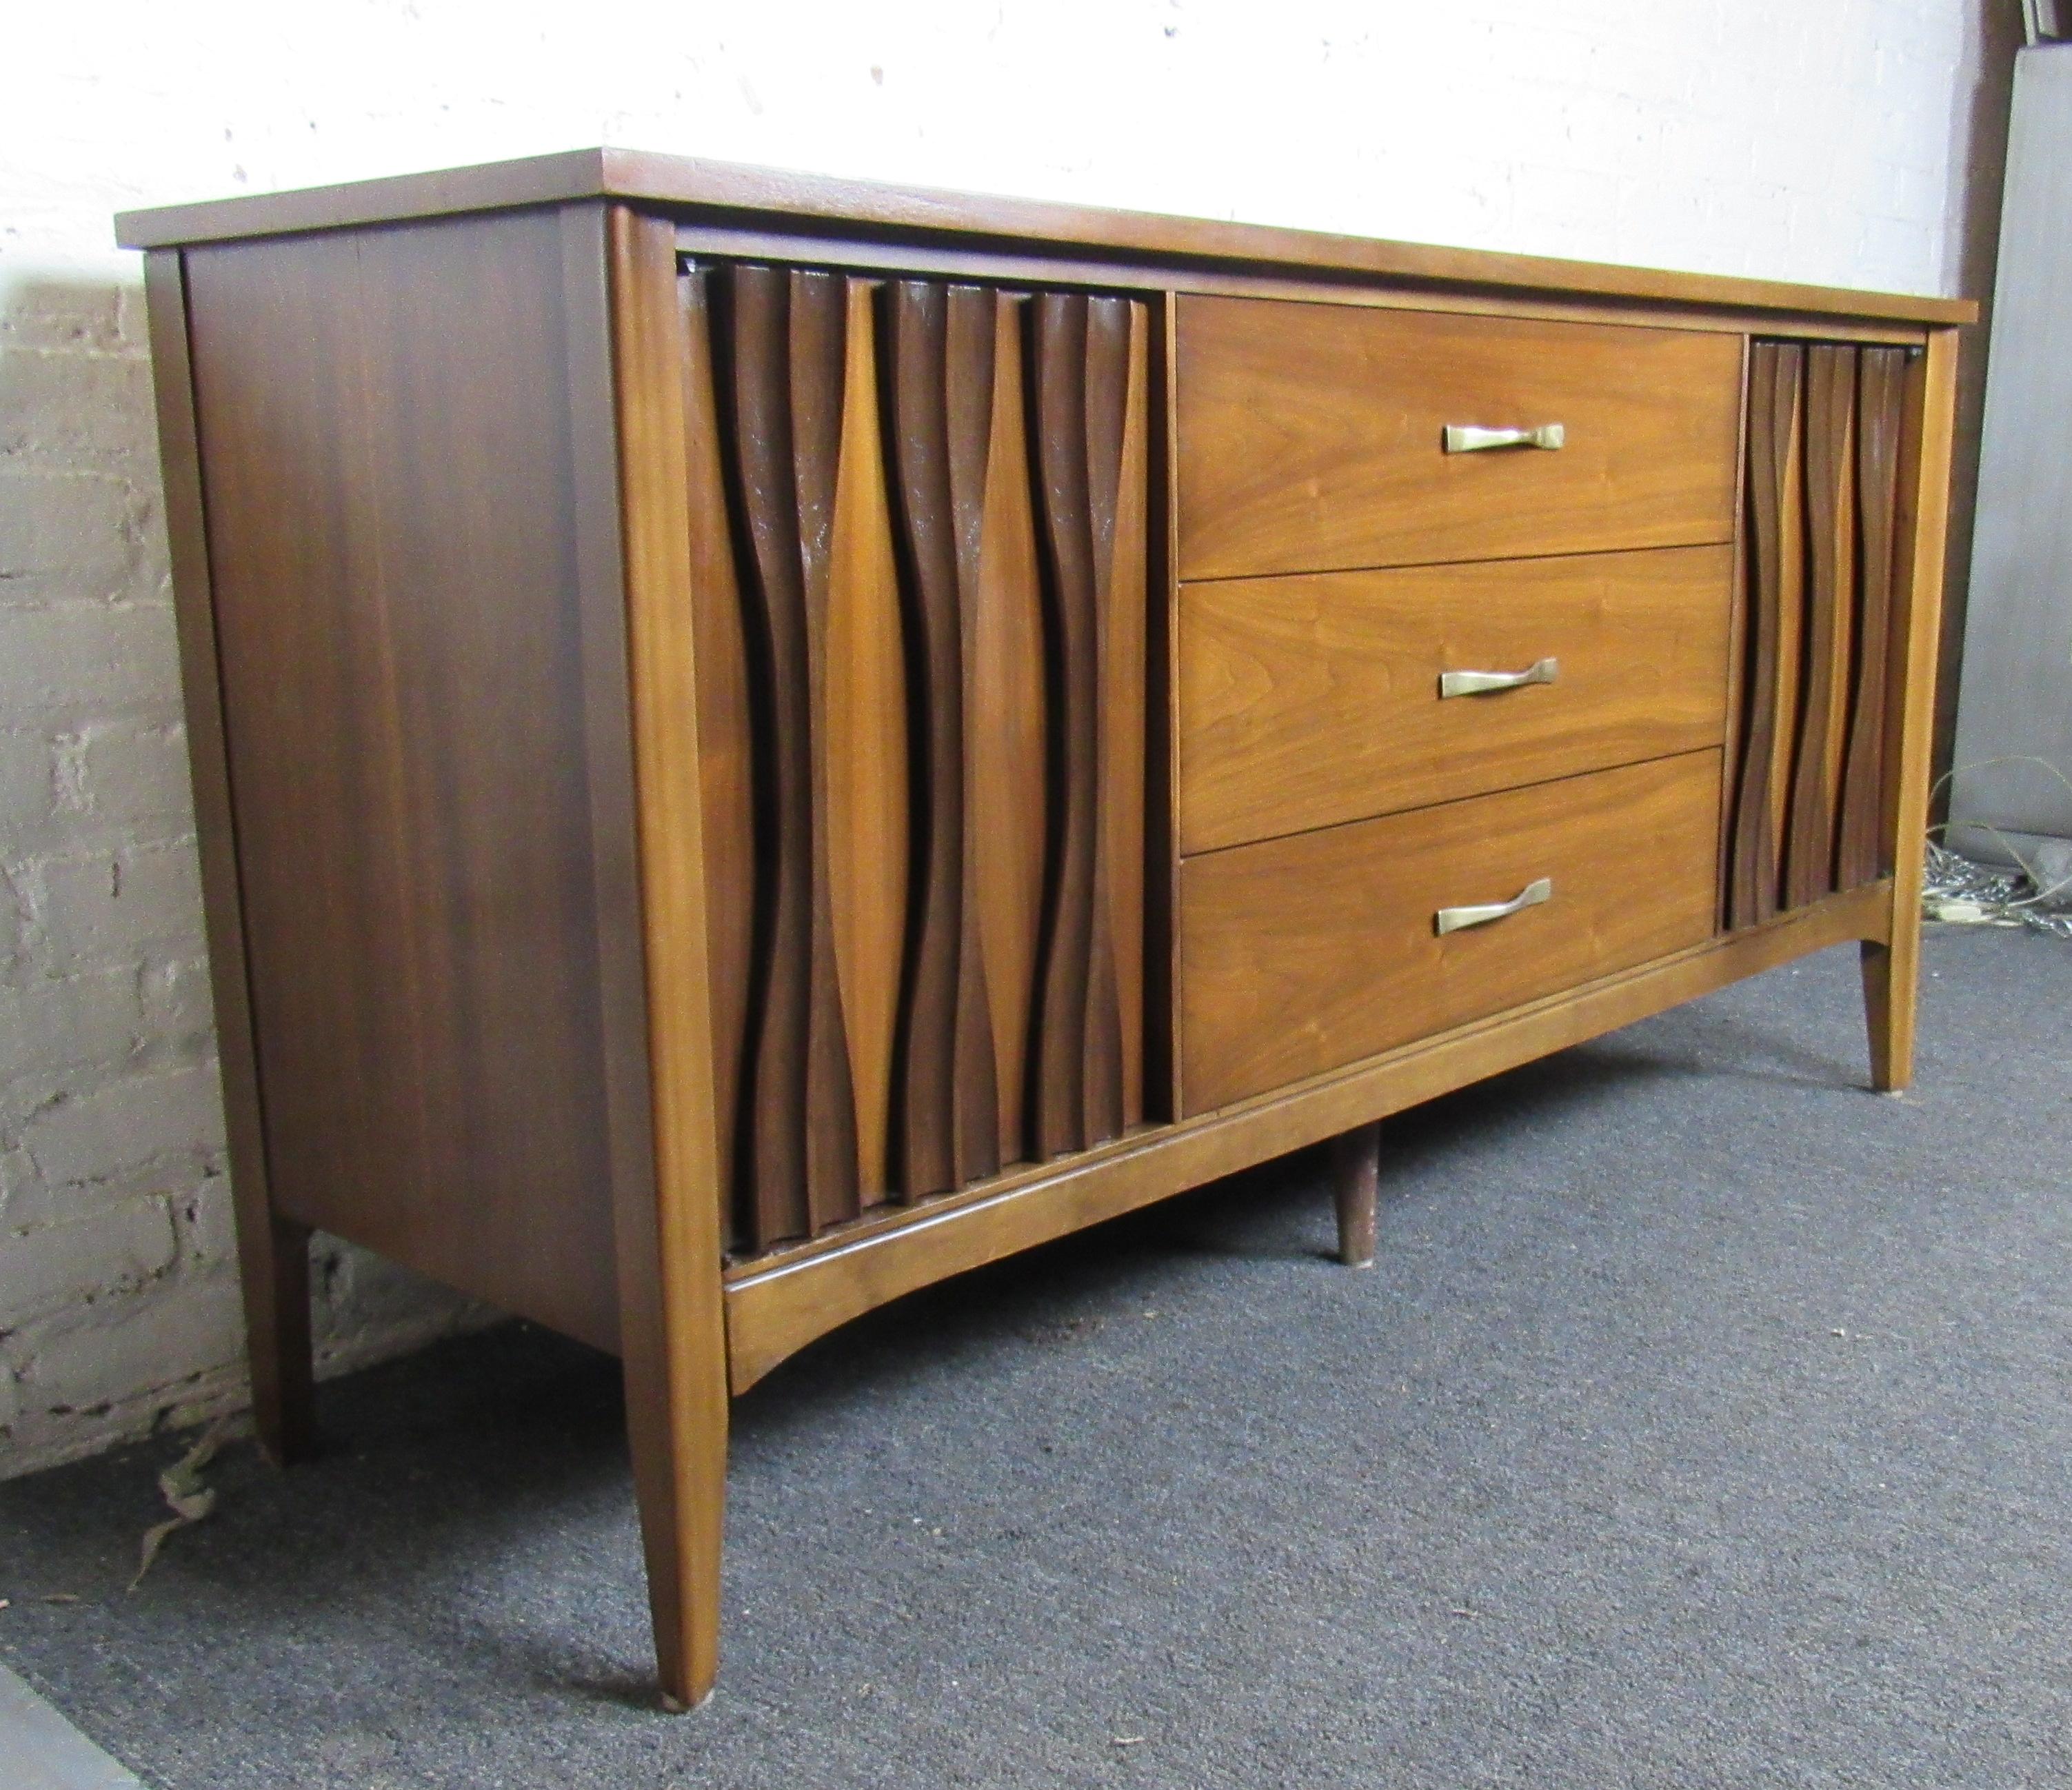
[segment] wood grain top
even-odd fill
[[[906,187],[613,148],[592,148],[446,171],[125,212],[115,220],[121,246],[150,249],[591,199],[614,199],[660,205],[693,220],[879,239],[890,245],[954,242],[1009,250],[1050,245],[1120,263],[1301,273],[1355,282],[1384,282],[1445,290],[1514,290],[1941,325],[1975,323],[1973,301],[1871,292],[1471,250],[1281,228]]]

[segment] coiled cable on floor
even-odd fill
[[[1922,903],[1924,920],[1947,923],[2023,927],[2072,940],[2072,842],[2026,854],[2006,834],[1988,821],[1970,821],[1962,825],[1988,834],[2014,867],[1982,863],[1959,852],[1943,842],[1950,822],[1929,828]],[[1946,772],[1931,792],[1930,802],[1960,771],[1968,772],[2015,762],[2040,766],[2072,792],[2072,780],[2049,761],[2025,755],[1989,759]]]

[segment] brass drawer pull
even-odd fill
[[[1444,452],[1453,454],[1518,446],[1558,451],[1564,446],[1565,430],[1564,424],[1554,423],[1528,428],[1491,428],[1473,426],[1445,426],[1444,429]]]
[[[1551,899],[1552,887],[1551,879],[1542,876],[1530,883],[1511,901],[1496,903],[1443,907],[1435,912],[1435,931],[1441,935],[1489,924],[1511,916],[1529,907],[1544,903]]]
[[[1558,659],[1545,656],[1523,671],[1506,673],[1468,670],[1443,672],[1439,677],[1439,693],[1441,699],[1503,691],[1532,685],[1553,685],[1558,679]]]

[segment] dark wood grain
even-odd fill
[[[1731,540],[1741,378],[1739,342],[1716,334],[1333,305],[1186,297],[1178,304],[1178,472],[1180,572],[1188,580],[1710,543]],[[1442,444],[1449,426],[1530,426],[1558,424],[1567,431],[1561,449],[1446,453]]]
[[[1696,943],[1714,932],[1720,754],[1705,751],[1190,857],[1182,862],[1179,898],[1183,1112],[1204,1113]],[[1439,936],[1433,921],[1441,907],[1506,902],[1541,877],[1552,880],[1552,899],[1486,926]]]
[[[1039,1160],[1111,1138],[1142,1117],[1145,1098],[1145,884],[1149,541],[1149,323],[1145,307],[1124,298],[1044,293],[1033,298],[1030,353],[1035,434],[1031,453],[1046,573],[1050,703],[1049,773],[1053,807],[1039,1001],[1028,1093],[1032,1154]]]
[[[848,283],[847,364],[843,397],[843,430],[832,554],[825,749],[836,953],[857,1111],[860,1200],[866,1206],[884,1201],[894,1190],[893,1123],[902,975],[906,951],[910,835],[908,691],[904,621],[883,442],[875,307],[880,282],[853,278]]]
[[[1126,302],[1046,292],[1033,300],[1038,504],[1049,574],[1052,720],[1050,762],[1055,800],[1035,1070],[1029,1097],[1034,1154],[1040,1160],[1116,1135],[1122,1125],[1120,1036],[1103,813],[1102,672],[1109,651],[1103,631],[1129,361]]]
[[[1862,969],[1873,1086],[1885,1092],[1906,1088],[1913,1076],[1920,960],[1921,918],[1938,628],[1943,586],[1958,337],[1953,330],[1931,335],[1925,354],[1910,360],[1904,384],[1896,528],[1894,603],[1886,714],[1887,784],[1881,844],[1891,865],[1891,920],[1886,940],[1865,941]]]
[[[1375,1122],[1340,1134],[1330,1145],[1330,1173],[1336,1220],[1339,1259],[1343,1265],[1355,1268],[1371,1266],[1375,1258],[1377,1224],[1379,1169],[1381,1127]]]
[[[1897,488],[1906,361],[1904,351],[1867,347],[1859,352],[1856,474],[1860,549],[1853,688],[1844,772],[1837,867],[1837,887],[1850,889],[1876,879],[1885,870],[1881,837],[1885,808],[1886,714],[1898,504]]]
[[[618,1343],[582,680],[560,226],[550,213],[195,250],[189,257],[190,327],[252,1010],[274,1208],[289,1217],[350,1237],[461,1288],[606,1348]]]
[[[1124,1048],[1113,897],[1117,868],[1114,824],[1122,815],[1122,795],[1116,787],[1116,738],[1137,707],[1116,701],[1125,676],[1133,691],[1141,687],[1141,654],[1127,668],[1118,663],[1114,638],[1118,515],[1122,493],[1124,438],[1128,405],[1132,326],[1137,307],[1121,298],[1100,295],[1087,301],[1084,440],[1092,576],[1088,620],[1094,657],[1093,738],[1094,781],[1084,1075],[1085,1133],[1090,1143],[1118,1135],[1125,1126]],[[1130,817],[1126,838],[1141,838],[1141,822]]]
[[[247,1356],[254,1427],[262,1450],[276,1465],[290,1465],[316,1452],[310,1272],[311,1228],[277,1212],[268,1212],[258,1231],[240,1220],[238,1228],[240,1287],[247,1315]]]
[[[1798,553],[1794,491],[1803,363],[1801,348],[1761,342],[1751,348],[1745,484],[1748,521],[1745,544],[1749,669],[1745,681],[1745,723],[1739,735],[1741,761],[1736,790],[1728,918],[1734,928],[1760,924],[1778,911],[1779,889],[1773,820],[1778,740],[1793,727],[1794,709],[1786,691],[1780,641],[1787,608],[1798,587],[1791,568]]]
[[[1182,586],[1179,600],[1178,755],[1181,846],[1190,853],[1720,743],[1724,735],[1733,549],[1720,545],[1384,570],[1214,581]],[[1439,679],[1447,670],[1519,670],[1550,656],[1559,665],[1556,683],[1442,700]]]
[[[1838,797],[1848,718],[1852,622],[1856,581],[1856,350],[1822,343],[1808,347],[1804,429],[1808,577],[1800,716],[1783,873],[1786,905],[1803,906],[1834,889]]]
[[[952,1047],[954,1080],[951,1105],[952,1184],[962,1185],[996,1173],[1001,1163],[999,1076],[993,1039],[993,1010],[977,893],[978,867],[993,835],[1014,830],[1015,817],[997,817],[989,830],[972,800],[972,771],[985,687],[980,670],[980,628],[985,526],[994,409],[999,298],[990,288],[956,285],[948,293],[944,369],[950,513],[956,549],[957,862],[956,991]]]
[[[915,842],[896,1130],[900,1191],[908,1199],[936,1193],[992,1172],[999,1166],[996,1076],[980,936],[968,891],[977,840],[967,837],[967,716],[970,651],[991,418],[993,340],[989,296],[972,290],[954,307],[949,290],[934,282],[894,282],[886,287],[893,478],[909,595]]]
[[[716,866],[714,1019],[723,1049],[740,1033],[748,1069],[732,1102],[741,1246],[754,1250],[848,1220],[883,1190],[911,1201],[966,1185],[1022,1157],[1083,1148],[1141,1121],[1145,1110],[1149,539],[1150,327],[1141,302],[1071,294],[1016,295],[926,281],[847,282],[845,373],[829,455],[834,468],[824,685],[814,681],[811,591],[790,570],[824,507],[800,476],[807,409],[784,383],[800,379],[801,297],[820,278],[772,265],[686,275],[687,329],[717,342],[718,401],[700,404],[700,355],[688,358],[689,459],[706,535],[693,549],[709,661],[701,673],[708,815],[733,839],[754,828],[754,873]],[[815,1171],[787,1159],[812,1143],[779,1116],[815,1109],[795,1066],[831,981],[856,1118],[857,1193],[817,1215],[804,1208]],[[731,503],[730,569],[710,538],[715,483]],[[834,973],[829,977],[809,906],[827,885]],[[886,603],[896,596],[905,648],[890,669]],[[746,981],[739,974],[745,888],[755,916]],[[882,1049],[885,990],[898,989],[889,1055]],[[907,920],[896,939],[885,923],[903,892]],[[709,280],[722,280],[723,305],[701,298]],[[831,385],[832,355],[821,347],[820,384]]]
[[[1177,685],[1178,516],[1172,495],[1176,442],[1174,404],[1177,297],[1169,294],[1146,307],[1145,482],[1148,499],[1145,522],[1145,761],[1142,1011],[1145,1023],[1141,1084],[1144,1120],[1150,1123],[1170,1122],[1179,1111],[1176,993],[1177,931],[1174,907],[1178,873],[1175,750],[1178,725]]]
[[[224,1105],[255,1427],[262,1448],[278,1465],[306,1458],[314,1445],[308,1228],[273,1210],[237,865],[236,820],[230,785],[199,448],[196,434],[184,272],[178,253],[156,250],[146,256],[145,279],[185,718],[210,959],[210,973]]]
[[[1783,441],[1786,460],[1774,489],[1778,508],[1778,553],[1774,565],[1776,676],[1771,699],[1775,706],[1769,772],[1770,854],[1778,879],[1779,906],[1784,905],[1783,881],[1803,712],[1809,550],[1807,532],[1805,464],[1806,393],[1804,344],[1791,344],[1798,356],[1789,434]]]
[[[146,266],[259,1426],[277,1454],[306,1444],[308,1231],[317,1224],[619,1355],[662,1691],[672,1708],[704,1697],[717,1669],[730,1392],[837,1323],[909,1290],[1331,1136],[1342,1255],[1372,1255],[1375,1121],[1387,1113],[1830,943],[1861,940],[1874,1081],[1899,1086],[1911,1072],[1926,767],[1955,341],[1943,330],[1904,364],[1877,327],[1835,349],[1771,344],[1745,410],[1749,632],[1733,744],[1734,825],[1765,845],[1749,905],[1805,904],[1718,938],[1723,764],[1714,747],[1176,858],[1170,759],[1178,344],[1140,301],[1154,253],[1128,242],[1033,245],[890,208],[769,241],[767,265],[690,271],[686,242],[754,240],[758,214],[705,198],[628,208],[590,199],[527,209],[512,175],[411,188],[451,219],[204,247]],[[1173,225],[1167,324],[1183,282],[1237,284],[1294,312],[1390,311],[1400,335],[1409,301],[1535,329],[1704,338],[1708,366],[1743,311],[1675,310],[1667,285],[1615,306],[1472,285],[1456,260],[1447,298],[1255,260],[1218,270]],[[949,992],[927,1123],[948,1155],[919,1209],[893,1201],[919,1120],[900,1017],[922,936]],[[1430,903],[1503,895],[1536,870],[1557,893],[1481,932],[1437,934]],[[1660,468],[1608,463],[1601,508],[1661,510]],[[577,188],[639,167],[611,151],[548,179]],[[1246,478],[1302,481],[1301,458],[1262,449]],[[1307,368],[1308,403],[1373,405]],[[1824,854],[1829,882],[1893,873],[1836,895],[1798,886]],[[1696,429],[1663,451],[1716,475]],[[723,1216],[734,1185],[746,1200],[728,1265]]]
[[[659,1675],[664,1706],[688,1710],[709,1693],[717,1668],[722,1537],[729,1416],[720,1278],[725,1187],[717,1174],[722,1117],[715,1105],[698,696],[692,529],[697,485],[690,471],[686,335],[672,237],[665,224],[615,208],[607,218],[576,213],[565,228],[574,444],[581,470],[575,547],[585,570],[584,644],[595,818],[602,995],[610,1026],[616,1275],[628,1438],[639,1501]]]
[[[720,398],[715,385],[713,275],[695,270],[680,276],[679,294],[684,345],[681,360],[689,513],[689,598],[695,642],[698,765],[702,788],[701,827],[707,862],[708,996],[713,1034],[713,1099],[719,1117],[716,1171],[724,1197],[729,1245],[753,1246],[758,1232],[741,1141],[753,1039],[749,997],[754,961],[755,837],[749,645],[743,599],[732,550],[721,447]]]
[[[847,282],[839,275],[795,270],[790,275],[791,434],[803,593],[808,713],[810,924],[805,1098],[808,1200],[813,1231],[856,1216],[860,1198],[854,1089],[832,933],[828,820],[830,767],[827,743],[829,610],[846,362]]]
[[[848,1220],[879,1191],[919,1200],[988,1177],[1007,1161],[1086,1147],[1141,1121],[1145,1110],[1149,525],[1150,327],[1141,302],[1064,293],[1023,297],[928,281],[848,282],[845,368],[832,441],[812,452],[834,469],[824,685],[814,681],[811,591],[791,569],[825,507],[800,476],[807,407],[797,397],[802,298],[820,277],[750,265],[687,276],[687,328],[717,341],[717,402],[699,403],[700,356],[689,358],[690,461],[705,521],[693,567],[723,557],[710,540],[713,486],[728,493],[731,565],[700,570],[709,662],[701,673],[708,815],[734,839],[754,828],[754,873],[715,868],[715,1020],[722,1047],[744,1035],[734,1180],[747,1189],[738,1236],[752,1250]],[[830,992],[855,1113],[856,1193],[814,1212],[805,1210],[816,1171],[796,1159],[812,1139],[781,1117],[817,1110],[798,1072],[799,1037]],[[886,603],[896,593],[905,642],[896,674],[888,672]],[[828,886],[832,977],[810,907]],[[738,973],[745,886],[754,914],[748,978]],[[881,1054],[884,990],[898,990],[889,1057]],[[907,924],[895,940],[884,922],[903,891]],[[820,385],[831,387],[832,353],[819,348]],[[707,280],[723,280],[724,304],[701,298]]]
[[[750,1022],[756,1027],[749,1143],[758,1240],[767,1242],[853,1216],[860,1204],[854,1095],[833,946],[832,907],[828,893],[824,726],[828,606],[845,364],[846,288],[837,277],[774,267],[736,267],[730,279],[735,521],[763,669],[758,746],[758,952]]]
[[[1129,300],[1120,323],[1128,345],[1121,368],[1122,412],[1109,542],[1098,570],[1102,617],[1100,801],[1104,836],[1102,876],[1116,982],[1120,1128],[1136,1126],[1153,1110],[1153,1060],[1162,1058],[1163,1045],[1150,1016],[1170,1011],[1156,1006],[1149,970],[1151,837],[1170,838],[1170,788],[1152,780],[1149,716],[1158,702],[1162,734],[1165,664],[1152,656],[1153,481],[1150,470],[1152,325],[1149,306]],[[1163,619],[1166,593],[1161,586],[1157,606]]]
[[[1007,293],[996,307],[993,419],[978,562],[979,591],[970,667],[970,795],[983,833],[971,887],[985,957],[997,1064],[1001,1161],[1013,1162],[1027,1156],[1029,1063],[1038,1002],[1038,959],[1042,920],[1049,796],[1046,762],[1046,703],[1043,599],[1033,502],[1029,415],[1025,385],[1026,295]]]
[[[1737,934],[1721,936],[1481,1022],[1406,1045],[1355,1068],[1275,1090],[1230,1111],[1177,1121],[1063,1163],[1028,1167],[933,1208],[926,1224],[875,1221],[767,1261],[742,1265],[727,1281],[728,1339],[733,1387],[742,1392],[806,1343],[904,1294],[1139,1208],[1170,1195],[1332,1137],[1815,952],[1854,940],[1883,940],[1893,914],[1889,886],[1881,883]]]
[[[1098,659],[1092,634],[1093,571],[1085,442],[1087,309],[1081,296],[1046,293],[1032,298],[1030,361],[1034,438],[1032,458],[1040,539],[1045,549],[1050,706],[1048,761],[1053,802],[1042,952],[1041,988],[1027,1102],[1031,1125],[1031,1154],[1038,1161],[1083,1147],[1092,1140],[1086,1131],[1085,1039],[1092,922],[1094,834],[1096,827]]]
[[[1733,928],[1735,828],[1747,720],[1749,665],[1751,648],[1748,534],[1749,412],[1752,401],[1751,342],[1742,344],[1741,425],[1737,444],[1735,509],[1737,523],[1731,571],[1727,669],[1725,680],[1725,725],[1723,744],[1725,786],[1717,849],[1720,930]]]
[[[737,1140],[749,1202],[750,1239],[758,1245],[813,1232],[806,1135],[812,940],[810,872],[812,749],[798,503],[791,445],[789,276],[783,267],[740,266],[727,270],[724,369],[728,485],[737,541],[737,566],[748,619],[756,868],[753,979],[749,993],[745,1121]]]

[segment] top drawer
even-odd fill
[[[1739,426],[1741,339],[1724,333],[1531,320],[1287,301],[1182,297],[1178,309],[1178,570],[1185,579],[1472,560],[1721,541],[1732,539]],[[1563,446],[1445,452],[1447,427],[1535,428],[1559,424]]]

